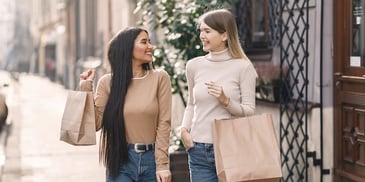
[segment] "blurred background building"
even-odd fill
[[[109,0],[105,1],[89,0],[0,0],[0,12],[2,16],[0,18],[1,29],[0,42],[0,60],[1,68],[14,71],[35,73],[49,77],[52,81],[59,82],[67,88],[75,88],[76,85],[75,80],[82,67],[97,67],[104,71],[107,69],[107,65],[101,63],[105,58],[105,52],[107,48],[107,42],[111,39],[112,35],[124,27],[132,25],[136,25],[137,17],[133,13],[137,1],[125,1]],[[87,61],[89,64],[82,64]]]
[[[102,60],[105,60],[105,54],[107,47],[107,43],[115,32],[121,28],[131,25],[135,25],[134,16],[132,16],[132,12],[135,6],[136,1],[117,1],[109,0],[105,1],[89,0],[33,0],[31,12],[31,26],[34,50],[34,55],[31,64],[31,72],[39,72],[39,74],[48,76],[52,80],[59,82],[67,88],[75,88],[78,80],[78,75],[83,67],[90,67],[101,68],[97,70],[103,72],[108,66],[102,64]],[[90,63],[85,66],[85,62]],[[118,17],[117,19],[112,17]]]
[[[3,45],[7,47],[1,47],[2,52],[4,52],[2,57],[3,63],[3,67],[7,68],[8,70],[12,70],[22,72],[28,72],[29,68],[29,62],[33,52],[32,47],[33,43],[32,36],[29,29],[30,25],[30,20],[31,16],[28,7],[32,5],[32,1],[8,1],[4,0],[2,9],[4,10],[4,15],[6,15],[1,18],[4,18],[3,24],[6,28],[2,29],[3,33],[1,34],[4,41],[5,41]]]

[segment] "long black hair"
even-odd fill
[[[133,77],[133,72],[132,63],[134,43],[139,34],[143,31],[147,32],[146,30],[139,28],[127,28],[116,35],[110,42],[108,53],[108,57],[111,68],[111,75],[112,73],[110,94],[104,111],[102,122],[101,142],[100,147],[100,155],[111,177],[116,177],[119,172],[121,162],[128,162],[128,152],[125,128],[124,112],[124,104],[127,91]],[[143,65],[143,70],[149,70],[151,66],[147,63]]]

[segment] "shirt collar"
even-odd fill
[[[206,59],[210,61],[217,62],[222,62],[227,61],[231,59],[232,59],[232,57],[228,51],[228,48],[225,49],[221,51],[215,52],[210,52],[210,53],[206,55]]]

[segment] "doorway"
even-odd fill
[[[334,122],[335,127],[334,136],[334,181],[339,182],[365,182],[365,25],[364,20],[365,0],[340,0],[334,2],[334,89]]]

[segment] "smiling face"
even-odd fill
[[[153,60],[152,54],[153,48],[152,43],[151,45],[150,39],[148,35],[145,31],[142,31],[137,37],[134,42],[133,55],[133,63],[139,65],[143,65],[141,64],[152,62]]]
[[[214,52],[221,51],[226,48],[227,33],[226,32],[222,33],[220,33],[217,31],[213,29],[203,22],[201,22],[200,27],[200,38],[202,42],[203,48],[204,51],[209,52]]]

